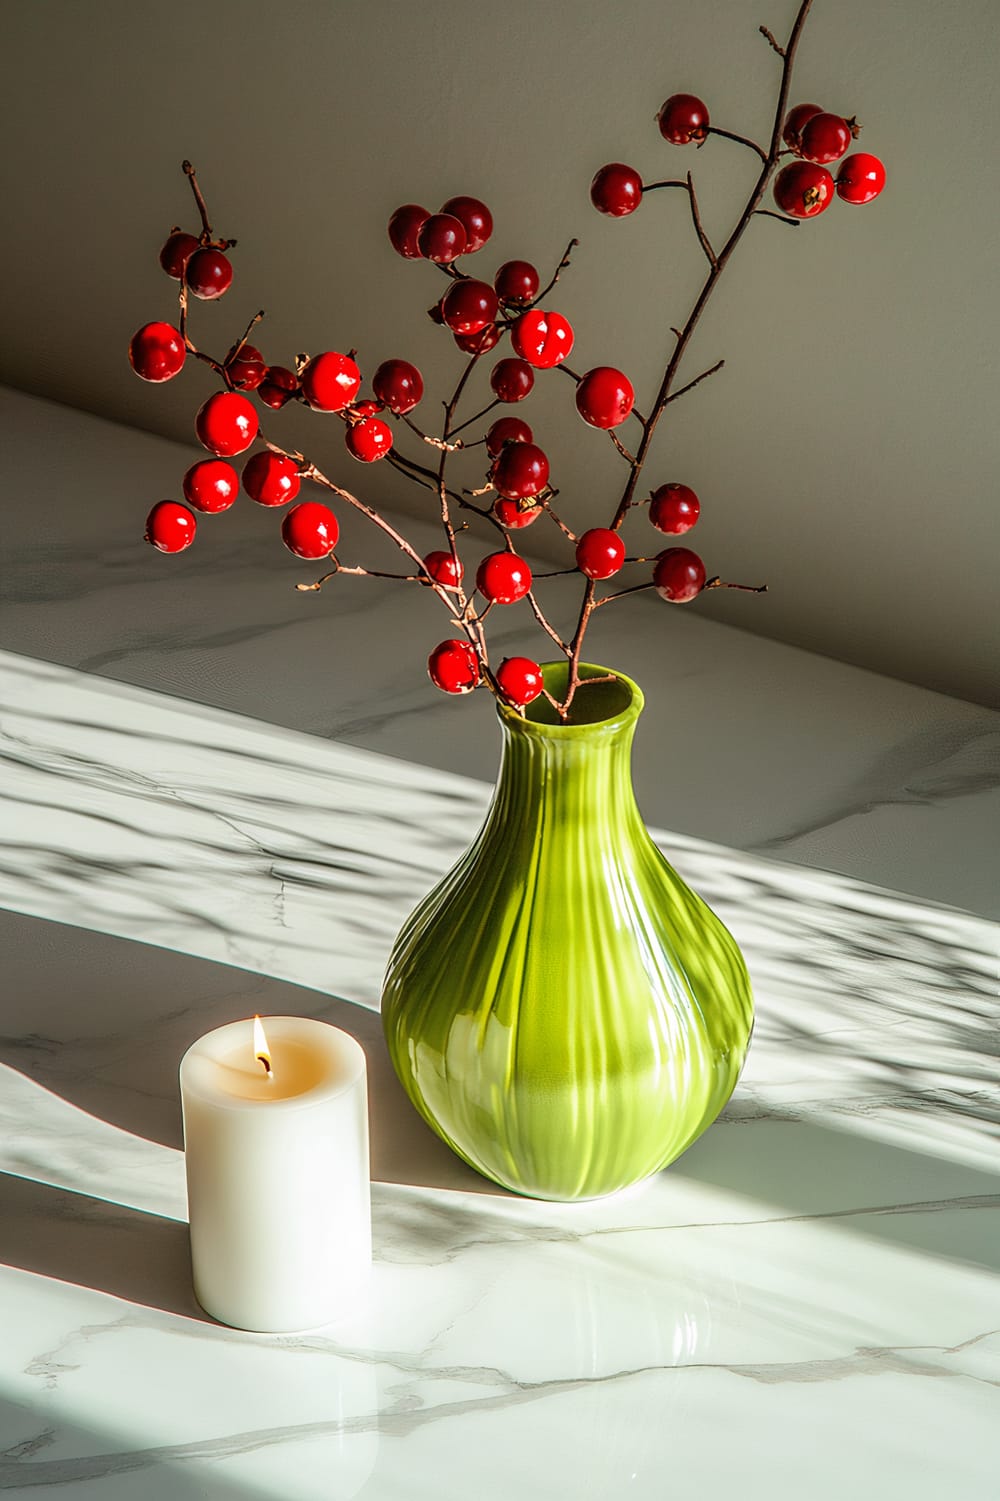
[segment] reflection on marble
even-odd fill
[[[10,655],[0,659],[3,771],[0,943],[4,957],[0,1090],[0,1491],[92,1501],[314,1501],[629,1495],[654,1501],[679,1488],[708,1498],[881,1495],[984,1497],[994,1484],[1000,1372],[997,929],[981,917],[678,835],[658,835],[664,850],[739,936],[756,985],[759,1019],[746,1073],[721,1121],[664,1174],[602,1203],[557,1206],[518,1199],[475,1177],[413,1115],[388,1066],[375,1008],[383,960],[398,922],[467,840],[485,806],[486,785]],[[275,1339],[221,1328],[200,1312],[190,1293],[175,1069],[186,1044],[211,1027],[258,1010],[316,1015],[352,1030],[368,1053],[371,1086],[375,1274],[369,1298],[320,1336]]]

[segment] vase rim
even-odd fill
[[[524,715],[499,701],[495,704],[501,723],[519,732],[543,738],[571,739],[584,737],[595,731],[612,732],[634,726],[644,707],[644,695],[638,685],[624,673],[600,665],[580,662],[579,671],[583,684],[590,678],[610,676],[615,682],[594,684],[590,692],[616,698],[617,702],[612,711],[599,717],[573,723],[534,719],[530,716],[535,705],[542,703],[548,708],[547,701],[540,699],[528,706]],[[561,675],[559,691],[563,689],[568,670],[566,658],[539,664],[547,687]]]

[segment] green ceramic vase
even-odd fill
[[[732,936],[701,899],[686,886],[653,843],[639,814],[632,787],[629,751],[644,698],[636,685],[618,673],[613,680],[579,688],[567,726],[541,697],[521,715],[500,706],[503,759],[491,806],[476,841],[405,923],[389,958],[382,999],[383,1025],[394,1067],[419,1113],[459,1156],[485,1176],[518,1193],[556,1201],[601,1197],[645,1178],[673,1160],[710,1125],[731,1095],[745,1059],[753,1018],[751,989],[744,961]],[[546,664],[546,684],[557,696],[565,685],[567,665]],[[581,667],[585,678],[606,676],[607,668]]]

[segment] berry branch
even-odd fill
[[[130,342],[130,361],[141,378],[158,383],[177,376],[188,356],[210,367],[222,384],[196,414],[196,433],[211,457],[192,465],[182,480],[186,504],[160,501],[147,518],[146,539],[163,552],[180,552],[194,540],[198,514],[227,511],[242,480],[226,460],[263,443],[243,464],[242,487],[259,505],[285,506],[306,482],[360,512],[400,550],[412,571],[396,572],[339,563],[337,517],[327,504],[303,499],[284,512],[280,537],[296,558],[329,561],[326,573],[296,589],[314,593],[340,574],[430,587],[459,636],[440,642],[427,660],[431,680],[448,693],[467,693],[481,685],[519,712],[541,695],[567,720],[579,688],[582,646],[594,609],[650,589],[667,602],[682,605],[715,588],[764,593],[766,588],[709,577],[700,556],[683,545],[670,545],[650,559],[641,547],[629,555],[620,532],[631,511],[647,506],[651,527],[671,538],[683,537],[698,522],[701,502],[685,483],[660,484],[643,496],[638,486],[665,410],[723,368],[723,359],[678,386],[680,372],[702,313],[752,218],[765,215],[793,225],[822,213],[835,197],[852,204],[871,202],[885,185],[882,162],[864,152],[844,156],[859,130],[856,120],[802,104],[786,109],[793,66],[811,0],[802,0],[785,47],[759,28],[783,63],[768,149],[746,136],[711,123],[705,102],[692,95],[671,94],[656,116],[661,136],[672,146],[703,148],[712,134],[740,144],[758,156],[761,169],[731,232],[718,250],[705,231],[692,173],[644,184],[636,170],[619,161],[599,168],[589,188],[593,207],[615,219],[635,212],[646,194],[661,188],[684,189],[696,238],[709,268],[684,325],[670,327],[674,342],[647,416],[639,412],[629,377],[609,365],[578,371],[568,364],[575,332],[563,314],[543,306],[579,244],[572,238],[544,288],[535,266],[517,259],[502,264],[490,284],[469,274],[457,261],[482,249],[493,231],[490,210],[475,197],[451,197],[437,213],[406,203],[388,221],[389,242],[404,259],[428,262],[442,273],[448,286],[429,314],[466,356],[436,434],[411,415],[425,394],[422,373],[405,359],[384,360],[372,376],[372,395],[362,397],[357,351],[297,355],[290,367],[269,363],[250,341],[264,315],[258,311],[222,361],[198,347],[189,333],[190,298],[214,302],[231,285],[230,240],[215,240],[205,200],[190,162],[183,163],[202,225],[197,236],[174,227],[160,253],[161,268],[178,283],[179,325],[147,323]],[[572,381],[575,409],[586,424],[606,434],[629,470],[610,523],[577,534],[556,511],[548,457],[521,416],[491,414],[528,398],[538,373],[558,368]],[[370,464],[385,459],[394,472],[436,495],[444,546],[423,556],[384,515],[315,461],[264,436],[251,395],[275,413],[291,402],[338,417],[350,460]],[[548,693],[540,666],[528,657],[506,657],[495,670],[490,666],[486,625],[496,611],[524,600],[542,632],[568,660],[567,686],[561,702]],[[573,565],[534,575],[515,545],[516,533],[545,513],[573,549]],[[574,573],[584,581],[575,629],[567,642],[545,614],[534,587],[539,580]],[[491,527],[495,549],[477,562],[474,585],[467,585],[457,540],[473,527],[462,511]],[[483,358],[507,337],[511,348],[488,372],[492,398],[465,417],[460,412]],[[598,589],[628,566],[652,565],[652,576],[602,594]],[[426,464],[403,446],[409,432],[438,458]],[[634,453],[617,432],[630,415],[640,426]],[[472,465],[485,448],[486,473],[453,475],[453,464]],[[769,185],[778,211],[760,206]]]

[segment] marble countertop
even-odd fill
[[[4,950],[0,1047],[0,1491],[92,1501],[251,1501],[663,1497],[683,1488],[705,1498],[986,1497],[994,1490],[1000,1427],[1000,1217],[996,821],[1000,716],[685,616],[669,650],[650,642],[649,616],[622,622],[604,654],[643,681],[650,705],[636,770],[640,800],[666,854],[738,936],[754,979],[759,1019],[746,1072],[721,1120],[672,1167],[643,1186],[601,1203],[551,1206],[507,1195],[466,1169],[415,1117],[390,1072],[375,1009],[387,947],[408,910],[466,844],[484,810],[495,759],[492,726],[476,705],[439,703],[389,648],[357,595],[303,621],[301,597],[267,596],[263,542],[243,545],[217,577],[199,561],[170,582],[124,532],[142,467],[159,478],[190,457],[175,446],[6,392],[0,413],[36,457],[36,501],[62,506],[63,540],[42,539],[22,504],[10,510],[0,666],[0,942]],[[176,1069],[185,1046],[209,1028],[256,1011],[318,1015],[348,1029],[366,1047],[371,1087],[374,1271],[369,1297],[321,1335],[277,1339],[225,1330],[199,1311],[190,1290]],[[72,491],[72,480],[113,450],[106,497]],[[331,614],[348,628],[330,652]]]

